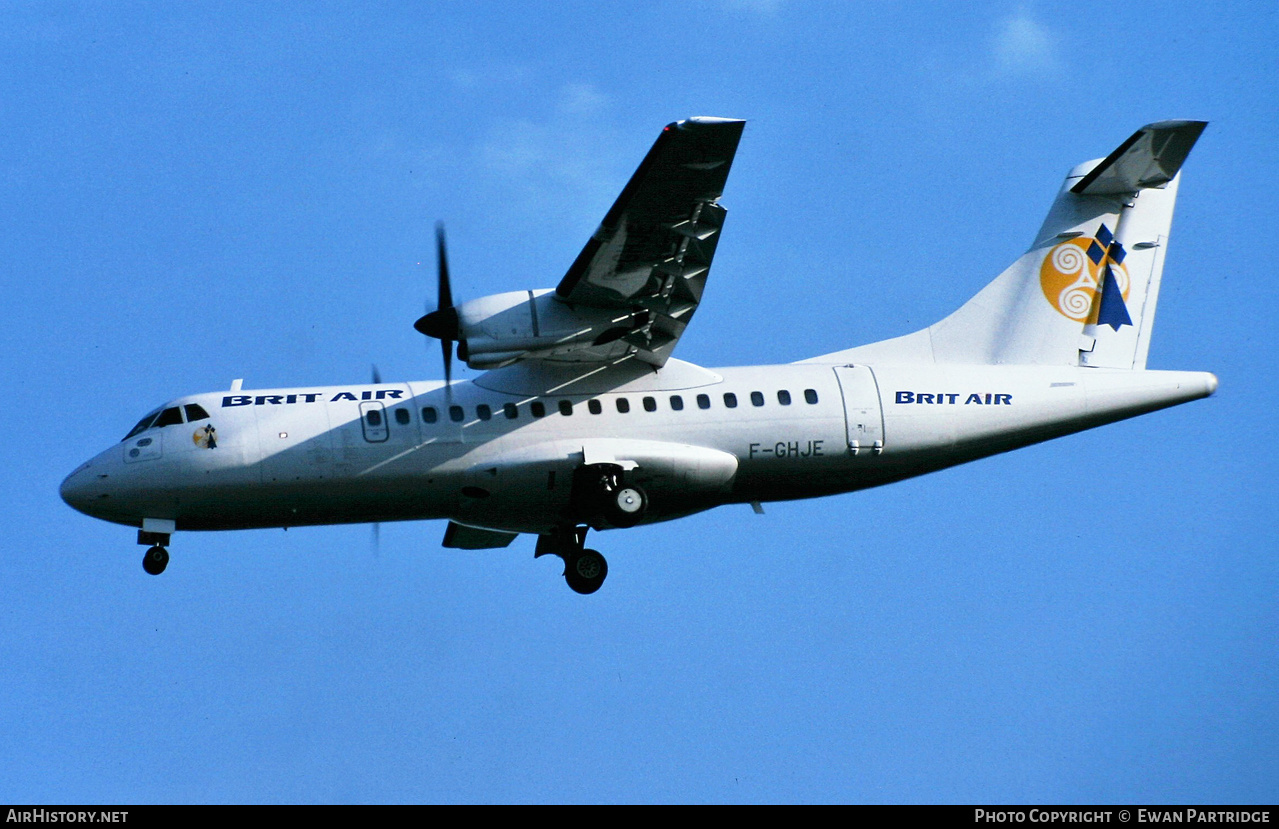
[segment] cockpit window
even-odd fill
[[[157,409],[150,412],[141,419],[129,432],[123,440],[128,440],[149,428],[153,422],[160,413],[161,409]]]
[[[162,427],[170,425],[179,425],[183,422],[181,411],[178,407],[173,407],[164,409],[153,425],[156,427]]]
[[[198,404],[193,403],[184,405],[187,422],[194,422],[200,420],[209,418],[210,416],[205,409]]]

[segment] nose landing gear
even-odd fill
[[[170,541],[171,534],[175,526],[173,520],[146,519],[143,523],[143,528],[139,530],[137,539],[138,545],[150,545],[143,558],[143,568],[149,575],[159,575],[166,569],[170,557],[166,548]]]
[[[607,560],[598,551],[584,548],[584,541],[589,528],[582,526],[539,537],[534,558],[550,554],[560,556],[565,564],[564,578],[570,589],[580,594],[592,594],[602,586],[608,572]]]
[[[149,548],[144,555],[143,562],[143,568],[148,574],[155,575],[161,574],[166,568],[170,557],[168,552],[164,546],[155,545]]]

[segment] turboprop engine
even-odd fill
[[[626,311],[569,304],[557,298],[551,289],[500,293],[470,300],[432,312],[421,318],[415,325],[420,332],[443,341],[457,341],[457,355],[473,369],[488,370],[526,359],[574,360],[576,354],[582,359],[598,360],[624,356],[633,345],[627,339],[646,338],[651,315],[643,308]]]

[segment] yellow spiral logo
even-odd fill
[[[1096,301],[1105,268],[1108,264],[1126,301],[1129,293],[1130,281],[1126,268],[1114,260],[1096,238],[1080,237],[1068,240],[1052,248],[1045,257],[1040,270],[1041,287],[1047,300],[1061,314],[1075,321],[1095,323],[1099,305]]]

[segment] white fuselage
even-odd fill
[[[1032,366],[838,366],[807,363],[708,370],[675,360],[659,371],[646,369],[623,378],[591,368],[540,373],[520,366],[493,371],[472,382],[433,382],[214,392],[181,398],[168,406],[200,405],[209,418],[148,429],[101,453],[66,478],[62,496],[83,513],[137,527],[146,519],[172,520],[179,531],[444,518],[501,531],[546,533],[565,523],[574,470],[586,463],[619,463],[649,494],[646,522],[663,521],[727,503],[816,497],[879,485],[1210,395],[1217,386],[1213,374]]]

